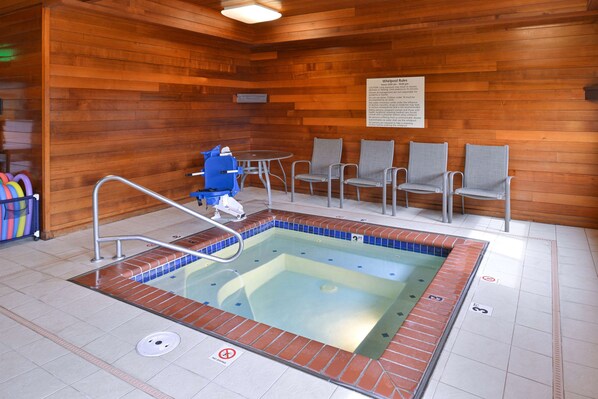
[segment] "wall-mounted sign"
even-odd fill
[[[267,94],[251,93],[241,93],[237,94],[236,99],[237,103],[267,103]]]
[[[425,77],[398,77],[396,78],[387,78],[367,79],[367,127],[399,127],[424,128],[425,116]]]

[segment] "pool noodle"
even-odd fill
[[[8,217],[5,213],[6,223],[7,221],[6,239],[8,240],[14,238],[13,236],[14,224],[14,219],[10,217]],[[4,190],[6,195],[6,199],[12,199],[12,192],[9,187],[9,186],[5,185],[1,185]],[[6,213],[6,204],[5,206],[5,211]]]
[[[16,238],[17,236],[16,234],[18,230],[19,221],[15,216],[15,208],[19,206],[16,202],[12,202],[10,203],[12,210],[12,215],[10,215],[9,220],[13,222],[13,224],[12,229],[9,228],[7,235],[8,237],[8,233],[12,236],[9,238]],[[5,185],[5,187],[9,189],[11,196],[12,200],[18,198],[17,192],[15,188],[10,184],[12,182],[10,182]]]
[[[10,180],[8,176],[4,173],[0,173],[0,182],[1,180],[2,184],[4,184],[8,183]]]
[[[14,177],[11,173],[5,172],[4,171],[4,175],[7,177],[9,182],[13,180],[14,178]]]
[[[20,180],[24,186],[24,192],[26,196],[32,196],[33,192],[32,185],[29,177],[24,174],[20,173],[14,177],[13,181],[18,183]],[[30,209],[26,216],[26,222],[25,227],[24,234],[28,235],[31,234],[32,210]],[[31,205],[33,200],[29,199],[28,201],[28,205]]]
[[[20,214],[18,219],[18,223],[15,223],[14,230],[14,237],[23,237],[26,225],[26,215]],[[16,198],[25,197],[22,189],[18,183],[12,181],[7,184],[14,192],[12,197]],[[18,207],[20,211],[26,208],[26,201],[24,200],[18,202]]]
[[[1,217],[0,226],[0,239],[2,240],[7,240],[8,221],[9,220],[5,219],[5,214],[6,210],[4,205],[0,205],[0,219]],[[7,198],[4,186],[0,183],[0,200],[3,200],[8,199]]]

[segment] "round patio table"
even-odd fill
[[[268,201],[268,207],[271,207],[272,202],[271,197],[271,188],[269,176],[277,178],[284,184],[285,192],[287,192],[286,174],[280,160],[292,157],[293,153],[284,151],[268,150],[252,150],[250,151],[239,151],[232,153],[243,168],[243,176],[241,180],[241,189],[243,188],[244,182],[247,175],[254,174],[258,176],[264,185],[267,191]],[[277,161],[283,177],[271,173],[271,161]]]

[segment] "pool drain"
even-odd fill
[[[170,352],[178,346],[181,340],[179,335],[173,332],[156,332],[147,336],[138,342],[136,349],[140,355],[148,357],[155,357],[163,355]]]
[[[331,283],[324,283],[320,288],[321,291],[327,293],[333,293],[337,291],[338,289],[339,288],[335,285]]]

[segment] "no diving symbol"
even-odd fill
[[[236,354],[236,350],[232,348],[224,348],[218,353],[218,357],[221,359],[226,360],[233,358]]]
[[[494,284],[498,283],[498,279],[497,279],[494,277],[486,275],[485,275],[481,277],[482,280],[486,282]]]
[[[237,360],[244,351],[238,348],[234,348],[229,345],[223,345],[215,351],[210,357],[210,359],[222,365],[227,366],[233,362]]]

